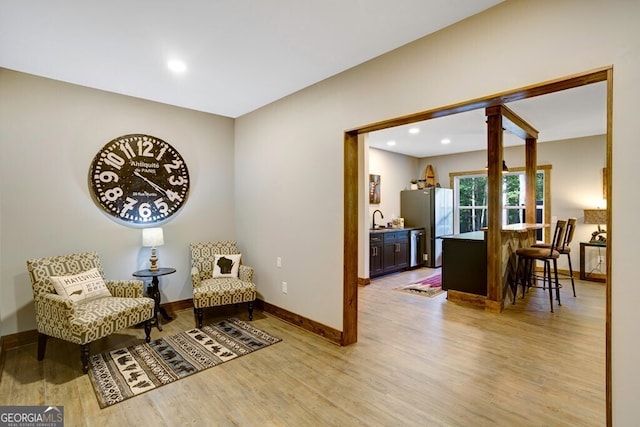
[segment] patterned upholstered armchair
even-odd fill
[[[203,315],[203,308],[248,302],[249,321],[253,319],[253,303],[257,297],[256,285],[252,283],[253,268],[240,264],[240,257],[236,242],[231,241],[191,243],[192,268],[191,274],[193,289],[194,311],[197,328],[202,327]],[[235,267],[238,271],[230,271]]]
[[[33,289],[38,335],[38,360],[43,360],[48,337],[53,337],[79,344],[83,373],[88,373],[89,349],[90,343],[125,328],[143,323],[147,342],[150,342],[151,321],[154,309],[154,300],[143,296],[143,282],[139,280],[104,280],[104,273],[98,254],[94,252],[86,252],[67,255],[27,260],[27,265]],[[65,290],[57,292],[55,287],[66,281],[76,287],[68,295]],[[83,288],[77,287],[84,277],[89,277],[88,285],[82,284]],[[80,299],[79,295],[84,294],[83,298],[91,293],[91,298]]]

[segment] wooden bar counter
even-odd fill
[[[536,231],[549,226],[545,224],[531,224],[523,223],[521,224],[514,224],[502,227],[502,268],[501,299],[499,302],[492,302],[486,305],[486,309],[490,311],[501,312],[504,308],[504,299],[512,297],[511,288],[511,282],[516,279],[517,263],[517,257],[516,252],[518,248],[530,246],[536,243]]]
[[[486,228],[479,232],[464,233],[443,237],[443,263],[442,268],[443,290],[448,291],[448,301],[465,302],[492,312],[502,312],[505,298],[511,298],[511,282],[515,277],[517,266],[516,249],[536,243],[536,231],[549,226],[545,224],[534,224],[520,223],[504,226],[501,231],[502,280],[499,286],[500,301],[489,301],[487,288],[493,284],[487,283],[487,273],[486,264],[478,264],[478,258],[487,257]]]

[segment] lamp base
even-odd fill
[[[160,268],[157,265],[157,261],[158,259],[156,255],[155,248],[152,248],[151,252],[151,256],[149,260],[151,265],[150,264],[149,271],[156,271]]]
[[[606,230],[602,229],[599,224],[598,227],[596,231],[591,234],[591,238],[590,243],[606,243]]]

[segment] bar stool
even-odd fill
[[[558,279],[557,264],[557,260],[560,255],[559,249],[563,243],[567,220],[558,220],[555,227],[553,239],[549,248],[531,246],[517,249],[516,252],[518,259],[517,277],[513,291],[513,298],[512,303],[515,304],[518,281],[522,285],[524,298],[525,288],[532,287],[539,287],[534,285],[533,280],[536,276],[534,270],[537,261],[541,261],[544,263],[543,282],[544,287],[548,282],[549,290],[550,308],[553,313],[553,290],[556,290],[556,297],[559,306],[561,303],[559,290],[561,286]],[[555,281],[552,279],[551,266],[553,262],[553,270]]]
[[[562,245],[557,251],[562,255],[566,255],[568,260],[569,270],[569,276],[571,280],[572,288],[573,292],[573,296],[576,297],[575,286],[572,267],[571,258],[570,254],[571,252],[570,244],[573,238],[577,220],[576,218],[568,218],[566,230],[565,235]],[[548,244],[542,243],[539,243],[532,245],[533,247],[548,248],[552,245]],[[566,273],[557,273],[561,275],[566,275]]]

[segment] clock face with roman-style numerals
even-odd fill
[[[170,144],[153,136],[141,134],[131,134],[118,137],[105,145],[93,159],[89,172],[89,186],[94,200],[105,212],[121,221],[133,225],[149,225],[165,222],[181,208],[187,200],[190,183],[188,170],[183,158]]]

